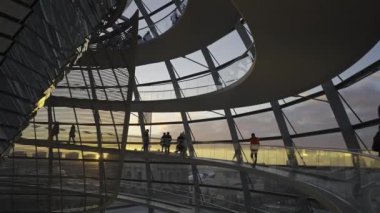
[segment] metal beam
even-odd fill
[[[143,16],[148,26],[154,37],[158,37],[159,34],[158,33],[156,28],[155,27],[154,23],[151,19],[148,13],[141,0],[135,0],[136,5],[139,10]]]
[[[48,153],[48,187],[51,188],[52,184],[53,166],[53,147],[51,143],[49,144]],[[52,108],[49,104],[47,111],[48,109],[48,141],[53,141],[52,128],[53,120],[52,109]],[[51,190],[49,190],[48,205],[48,210],[51,211],[52,199]]]
[[[194,193],[193,194],[196,207],[195,210],[196,213],[200,212],[201,191],[199,187],[199,181],[200,183],[197,166],[193,164],[192,163],[191,167],[193,178]],[[181,116],[185,132],[185,135],[189,152],[190,157],[192,158],[196,157],[191,134],[191,130],[186,113],[187,112],[181,111]],[[174,68],[170,61],[165,61],[166,66],[175,91],[176,97],[177,99],[182,98],[180,87],[176,79],[175,72]]]
[[[225,115],[229,128],[235,152],[235,156],[236,158],[238,163],[240,164],[244,163],[243,160],[240,143],[239,142],[238,135],[236,129],[235,123],[232,116],[230,109],[225,108],[227,109],[224,109]],[[243,191],[246,210],[248,213],[253,211],[252,210],[251,201],[251,196],[249,190],[249,177],[247,173],[242,171],[240,173],[240,177]],[[214,82],[217,88],[222,85],[221,84],[218,72],[217,73],[216,67],[212,59],[210,51],[206,48],[203,48],[202,51],[204,57],[213,77]]]
[[[279,129],[281,134],[284,145],[286,147],[287,151],[288,161],[288,165],[295,166],[297,165],[297,160],[295,154],[295,147],[286,124],[286,122],[283,113],[277,100],[275,100],[270,102]]]
[[[347,114],[343,105],[343,104],[340,99],[339,94],[331,80],[328,81],[322,84],[322,87],[330,104],[330,106],[333,112],[344,139],[347,147],[350,151],[356,152],[361,150],[360,144],[359,143],[355,135],[355,132],[351,124]]]
[[[105,173],[103,157],[102,144],[102,136],[100,124],[100,119],[99,110],[95,109],[93,109],[94,122],[95,122],[96,127],[97,141],[97,145],[99,149],[99,159],[98,163],[99,171],[99,188],[100,202],[101,212],[104,212],[104,197],[103,193],[107,193],[105,189],[106,189],[106,186],[104,182],[105,178]],[[88,73],[90,85],[92,97],[92,99],[97,100],[97,96],[95,88],[95,82],[92,71],[89,67],[88,72]]]
[[[137,89],[135,77],[135,62],[136,61],[132,60],[126,64],[129,73],[128,90],[126,101],[129,102],[126,106],[129,110],[125,110],[124,122],[122,138],[122,150],[125,151],[127,143],[128,131],[130,119],[130,102],[132,101],[132,94],[134,94],[136,101],[140,101],[140,97],[139,93]],[[151,198],[152,192],[152,184],[151,186],[152,175],[149,158],[145,158],[146,163],[145,164],[145,171],[147,179],[147,183],[148,197]],[[138,111],[138,117],[141,135],[143,137],[145,130],[145,121],[143,112]],[[136,4],[139,8],[140,12],[146,15],[147,12],[141,1],[135,0]],[[137,46],[137,32],[138,24],[135,24],[136,30],[137,31],[132,34],[136,37],[134,41],[131,49],[136,50]],[[149,208],[149,213],[154,213],[154,208]],[[152,25],[153,23],[148,16],[144,17],[146,18],[148,17],[147,23],[151,22]],[[135,18],[137,19],[139,13],[137,13]]]
[[[145,158],[145,170],[147,181],[147,183],[148,197],[151,198],[152,192],[152,182],[151,184],[152,178],[152,173],[149,158]],[[145,122],[144,113],[140,111],[138,113],[138,117],[141,135],[143,137],[145,130]],[[140,96],[136,86],[133,87],[135,88],[134,90],[135,100],[137,101],[141,101]],[[150,207],[149,206],[148,211],[150,213],[154,213],[154,209]],[[129,124],[129,119],[128,122]],[[143,141],[143,138],[142,139]],[[149,150],[149,147],[148,148]]]
[[[250,37],[247,31],[243,25],[241,21],[240,21],[236,24],[235,28],[237,32],[242,40],[244,44],[247,49],[250,48],[253,43],[253,42]],[[255,51],[251,50],[252,55],[254,56],[254,52]]]
[[[229,128],[233,144],[235,151],[235,155],[238,163],[240,164],[244,163],[241,148],[239,141],[235,123],[232,117],[232,115],[230,109],[225,109],[225,114]],[[254,211],[252,210],[251,201],[251,197],[249,185],[249,176],[246,172],[242,171],[240,171],[240,178],[244,195],[244,199],[246,210],[248,213]]]
[[[203,55],[205,59],[210,71],[215,84],[217,89],[219,89],[222,85],[219,75],[216,69],[216,67],[212,59],[211,53],[207,47],[205,47],[201,49]]]

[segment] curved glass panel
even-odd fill
[[[182,122],[181,114],[177,112],[172,112],[174,113],[152,113],[151,117],[152,123],[159,122],[167,122],[180,121]]]
[[[165,80],[170,80],[170,77],[167,70],[166,66],[164,62],[158,62],[160,63],[149,64],[136,67],[136,77],[138,81],[137,85],[140,84],[148,83]]]
[[[330,106],[325,96],[320,96],[312,100],[307,100],[297,104],[286,107],[282,109],[285,114],[297,133],[313,131],[324,129],[339,127]],[[289,125],[288,128],[289,130],[293,130]]]
[[[201,51],[194,52],[196,53],[190,54],[193,56],[187,56],[182,58],[178,58],[170,60],[179,76],[180,77],[186,76],[192,74],[206,70],[208,70],[208,68],[205,64],[204,58],[202,54],[201,56]]]
[[[250,138],[251,134],[251,133],[255,133],[257,137],[261,138],[262,137],[275,136],[280,135],[280,134],[274,115],[272,111],[268,112],[240,117],[234,119],[236,124],[244,139],[249,138]]]
[[[161,100],[176,99],[176,95],[172,84],[170,83],[165,83],[167,84],[149,86],[139,87],[137,87],[141,100],[141,101],[154,100]]]
[[[200,143],[194,144],[194,147],[196,154],[197,157],[204,158],[223,159],[223,160],[228,159],[232,160],[233,157],[235,153],[234,148],[231,142],[228,144],[204,144]]]
[[[169,1],[154,1],[152,2],[143,2],[144,7],[148,12],[152,12],[153,15],[148,14],[150,19],[153,21],[153,25],[148,25],[142,15],[139,19],[139,29],[138,34],[142,36],[146,34],[149,31],[152,36],[155,36],[151,29],[154,28],[157,32],[159,36],[169,30],[176,22],[172,22],[172,16],[176,15],[178,21],[183,13],[178,10],[174,4],[169,4]],[[132,2],[131,6],[122,14],[129,18],[138,8],[134,2]],[[186,7],[188,0],[181,0],[180,5],[181,10],[184,11]],[[118,21],[121,22],[121,20]]]
[[[157,31],[160,36],[162,34],[171,28],[175,23],[175,21],[173,24],[172,18],[173,14],[176,14],[178,20],[182,14],[177,10],[178,9],[173,7],[173,9],[166,15],[161,17],[154,21],[153,26],[149,26],[141,27],[139,30],[139,34],[144,35],[147,31],[151,31],[150,28],[150,27],[154,27]],[[185,9],[187,4],[187,0],[182,0],[181,5],[182,10],[184,10]],[[154,15],[157,17],[152,16],[152,21],[158,17],[158,15]],[[152,32],[150,33],[153,35],[154,35]]]
[[[313,136],[303,137],[297,138],[293,138],[293,141],[297,146],[302,147],[317,147],[345,149],[346,145],[342,135],[341,132],[337,132],[339,133],[324,134],[320,134]]]
[[[214,59],[217,64],[223,64],[229,61],[234,59],[234,56],[240,55],[245,52],[247,48],[244,45],[239,35],[236,30],[234,30],[217,41],[207,47],[209,48],[211,54],[213,55]]]
[[[241,56],[217,68],[218,76],[219,74],[221,81],[222,79],[221,85],[215,86],[211,73],[209,72],[189,78],[177,80],[181,89],[182,97],[189,97],[208,93],[213,92],[226,87],[234,83],[247,73],[251,68],[253,64],[253,59],[251,55],[247,52]],[[153,85],[145,86],[141,85],[137,87],[144,98],[141,100],[153,100],[172,99],[176,98],[174,90],[170,91],[169,87],[171,87],[171,82],[167,82],[157,85]],[[138,71],[136,75],[142,75],[142,73],[138,74]]]
[[[203,141],[222,140],[231,140],[231,136],[229,131],[227,130],[229,129],[226,120],[219,120],[217,121],[213,121],[197,123],[190,123],[190,125],[194,138],[195,141]]]
[[[188,117],[189,120],[193,120],[203,119],[219,117],[225,117],[225,115],[224,110],[214,110],[210,111],[199,111],[189,112],[187,113]]]
[[[374,142],[374,138],[377,132],[380,131],[380,130],[379,126],[373,126],[365,128],[356,130],[357,137],[359,141],[362,141],[362,143],[360,143],[362,149],[370,152],[370,154],[377,155],[378,155],[378,153],[374,151],[372,151],[372,146]]]
[[[351,107],[361,120],[365,121],[370,120],[377,117],[378,115],[377,109],[380,103],[379,104],[380,85],[379,87],[380,77],[380,72],[377,71],[371,75],[348,87],[341,89],[340,93],[345,100]],[[352,111],[346,106],[346,111],[349,116],[352,123],[357,123],[358,121],[356,117],[354,116]],[[364,96],[363,91],[366,91]]]

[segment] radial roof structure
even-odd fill
[[[318,1],[206,0],[118,0],[82,1],[1,0],[0,5],[0,186],[0,212],[272,212],[380,212],[379,176],[380,76],[380,25],[379,1],[361,2],[350,0],[344,2]]]

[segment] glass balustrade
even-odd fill
[[[180,204],[194,206],[194,198],[193,191],[191,183],[186,183],[189,185],[185,187],[182,183],[177,185],[175,183],[165,184],[159,183],[154,183],[152,187],[152,191],[149,195],[153,200],[165,203],[169,203],[173,205],[178,205]],[[244,209],[243,198],[241,195],[238,200],[233,201],[225,199],[223,197],[216,194],[211,194],[206,193],[201,195],[201,205],[206,207],[228,211],[235,210],[240,210]],[[136,194],[141,196],[145,199],[147,199],[147,189],[146,182],[142,183],[139,183],[124,181],[123,180],[121,184],[122,188],[121,195],[127,195],[132,196],[131,194],[136,195]],[[238,194],[240,192],[234,191]],[[125,194],[126,193],[132,193],[130,194]]]
[[[193,77],[188,79],[180,80],[178,81],[181,91],[183,97],[188,97],[200,95],[209,93],[224,89],[237,81],[247,73],[251,68],[253,64],[253,59],[251,55],[247,52],[233,61],[221,66],[217,69],[218,74],[221,80],[221,85],[215,85],[212,76],[211,72]],[[151,100],[176,99],[175,91],[172,89],[171,82],[163,84],[148,86],[142,86],[138,87],[139,93],[142,101]]]
[[[310,148],[294,148],[294,149],[277,146],[265,146],[261,145],[258,152],[257,164],[264,166],[286,166],[290,164],[288,157],[292,153],[296,158],[298,166],[309,167],[355,167],[356,159],[359,164],[358,165],[363,168],[380,168],[380,159],[372,155],[362,153],[350,152],[346,150],[334,149]],[[232,144],[203,144],[194,144],[198,157],[230,161],[235,160],[234,155],[234,151],[231,146]],[[252,160],[250,156],[250,144],[241,144],[241,146],[243,157],[245,163],[252,163]]]
[[[257,165],[249,174],[253,185],[252,192],[256,199],[266,200],[266,204],[260,206],[259,210],[265,211],[275,208],[289,208],[296,209],[299,202],[304,203],[296,190],[279,190],[287,187],[282,183],[276,183],[279,187],[272,187],[273,181],[266,182],[266,179],[255,173],[255,169],[280,176],[284,179],[292,179],[301,183],[311,185],[317,190],[329,193],[348,202],[355,208],[364,209],[368,212],[377,212],[379,206],[378,198],[380,163],[379,158],[363,153],[350,152],[346,150],[310,148],[289,148],[277,146],[259,146]],[[166,165],[165,160],[151,164],[153,186],[151,195],[146,188],[147,179],[144,160],[137,164],[132,158],[132,164],[127,161],[124,165],[121,189],[125,192],[147,197],[149,195],[156,199],[164,198],[168,202],[188,204],[193,203],[191,172],[189,165]],[[51,187],[60,190],[78,191],[76,185],[81,186],[86,185],[85,193],[90,197],[94,195],[99,186],[98,153],[87,151],[81,153],[79,145],[77,150],[69,150],[62,148],[58,150],[54,147],[53,158],[53,179]],[[222,168],[215,166],[198,165],[198,172],[201,178],[202,198],[203,205],[212,208],[224,208],[237,211],[244,210],[244,201],[240,189],[241,185],[238,170]],[[1,165],[4,171],[11,167],[12,161],[24,166],[9,171],[11,177],[22,177],[17,184],[30,184],[22,179],[26,175],[37,184],[48,174],[46,158],[49,151],[47,148],[21,145],[17,145],[10,159]],[[223,163],[229,164],[235,161],[232,144],[198,144],[194,145],[197,158],[202,159],[217,160]],[[252,164],[249,144],[241,144],[244,162],[248,165]],[[110,175],[118,167],[112,164],[112,157],[107,154],[104,158]],[[160,153],[160,146],[157,140],[152,140],[151,152],[164,155]],[[140,151],[141,144],[129,144],[127,149]],[[25,168],[32,167],[37,162],[42,169],[37,172]],[[274,203],[266,199],[268,193],[279,201]],[[229,191],[230,197],[218,196],[223,190]],[[176,143],[174,139],[170,155],[174,156]],[[103,180],[112,186],[114,179],[110,176],[106,176],[111,179]],[[74,173],[77,169],[81,170],[78,174]],[[265,193],[258,197],[257,193]],[[296,158],[296,162],[289,160]]]
[[[31,146],[15,144],[15,145],[9,156],[1,159],[0,164],[0,187],[5,194],[0,197],[1,202],[9,204],[14,203],[14,205],[2,207],[1,210],[8,212],[16,211],[27,212],[51,212],[55,211],[64,212],[79,212],[97,209],[115,196],[117,192],[119,183],[118,176],[120,169],[120,164],[117,160],[105,162],[99,158],[99,154],[95,152],[80,150],[79,146],[75,149],[67,149],[56,147],[51,149],[35,145]],[[103,157],[107,159],[118,159],[117,155],[109,154]]]
[[[150,170],[151,178],[147,181],[145,159],[138,162],[132,157],[125,161],[124,174],[121,184],[121,194],[134,197],[137,196],[144,199],[148,199],[153,202],[159,202],[177,206],[184,205],[195,205],[194,196],[193,179],[190,164],[175,164],[171,161],[167,163],[159,160],[150,159]],[[243,212],[245,211],[244,199],[239,171],[216,166],[197,165],[197,169],[199,176],[200,198],[199,197],[200,205],[204,208]],[[316,200],[304,195],[285,183],[278,180],[269,178],[252,172],[249,177],[250,181],[249,188],[252,198],[252,207],[258,212],[268,212],[279,210],[293,209],[293,212],[302,208],[312,208],[322,210],[327,210]],[[149,180],[152,188],[149,192],[148,187]]]
[[[177,8],[172,10],[169,13],[156,21],[154,21],[153,25],[145,25],[144,27],[140,27],[138,34],[142,36],[149,31],[152,36],[154,35],[154,32],[152,32],[152,29],[155,29],[157,32],[159,36],[167,31],[177,23],[183,14],[183,13],[179,12]],[[181,3],[180,7],[183,12],[186,8],[188,1],[189,0],[182,0]],[[154,15],[150,18],[153,19],[155,15],[156,16],[162,15],[158,13]],[[173,18],[171,17],[175,16],[178,18]]]
[[[248,51],[235,59],[220,66],[217,71],[221,81],[221,85],[215,85],[211,72],[209,72],[188,78],[178,80],[178,83],[181,89],[182,97],[190,97],[209,93],[224,89],[242,78],[251,68],[254,60]],[[115,80],[117,76],[120,82],[129,76],[125,76],[108,69],[101,72],[107,72],[111,76],[101,82],[96,82],[97,99],[101,100],[118,101],[123,101],[123,95],[127,90],[126,86],[120,86],[120,83]],[[142,101],[155,100],[161,100],[176,99],[176,95],[171,82],[167,82],[149,86],[137,86]],[[68,74],[68,81],[80,82],[70,87],[73,97],[83,99],[89,98],[89,84],[86,84],[79,70],[75,70]],[[67,85],[66,81],[62,81],[54,92],[54,96],[63,97],[70,97],[69,89]],[[97,81],[98,76],[95,76]]]
[[[182,0],[180,6],[182,13],[176,8],[172,10],[166,15],[162,15],[163,11],[167,10],[163,9],[157,13],[156,13],[149,17],[150,19],[154,19],[157,17],[161,17],[150,25],[147,25],[145,21],[143,21],[144,17],[140,17],[139,26],[143,26],[138,29],[138,34],[142,38],[138,40],[138,44],[140,44],[149,41],[155,35],[159,36],[167,31],[173,27],[179,20],[183,14],[183,12],[186,8],[188,0]],[[103,36],[106,34],[104,33],[99,34],[104,38],[108,38],[101,43],[103,44],[92,43],[88,48],[93,49],[103,47],[107,42],[109,47],[119,48],[128,42],[121,42],[121,40],[125,40],[126,37],[129,37],[123,32],[119,31],[124,27],[122,22],[119,22],[120,28],[115,28],[111,27],[106,30],[108,36]],[[148,32],[150,32],[151,38],[148,40],[143,36]],[[113,34],[110,38],[109,36]]]
[[[288,148],[272,146],[260,146],[257,158],[257,165],[259,170],[272,173],[304,183],[309,184],[315,188],[332,194],[336,197],[343,200],[348,203],[354,208],[358,210],[364,210],[364,212],[377,212],[380,210],[379,193],[380,188],[378,184],[380,181],[380,158],[368,154],[341,150],[313,148]],[[235,161],[233,150],[219,151],[207,151],[203,150],[197,153],[197,157],[229,161]],[[250,156],[250,148],[249,144],[245,144],[240,147],[242,147],[244,162],[248,164],[252,164],[252,160]]]

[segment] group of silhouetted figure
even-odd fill
[[[166,132],[168,133],[163,133],[163,134],[160,141],[161,148],[161,152],[170,153],[170,147],[172,140],[172,135],[171,137],[170,132]]]
[[[54,136],[58,142],[58,136],[60,132],[59,122],[54,122],[53,126],[50,131],[50,135],[49,136],[50,140],[54,140]],[[69,138],[67,142],[67,144],[70,144],[71,141],[74,145],[75,144],[76,130],[75,125],[73,124],[70,129],[69,134]]]
[[[161,152],[168,154],[170,153],[170,147],[173,142],[172,141],[172,137],[169,132],[164,132],[160,140]],[[177,138],[177,142],[176,149],[175,153],[179,154],[183,156],[186,156],[187,150],[187,144],[185,134],[183,131]],[[149,150],[150,142],[149,131],[150,130],[146,129],[143,134],[142,139],[143,137],[143,145],[142,150],[146,152],[150,151]]]

